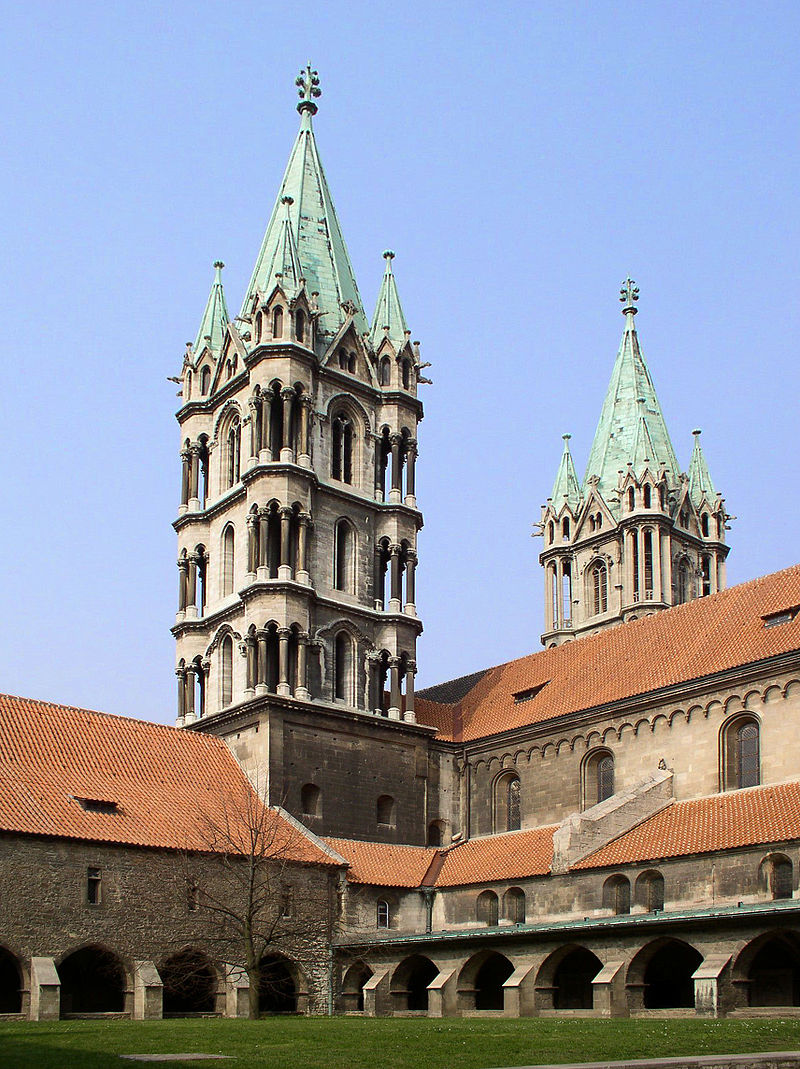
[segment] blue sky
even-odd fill
[[[728,580],[735,583],[796,562],[799,506],[793,483],[798,421],[798,41],[800,9],[796,3],[438,3],[214,4],[202,2],[2,5],[3,157],[0,185],[6,336],[0,374],[4,436],[0,537],[2,690],[170,722],[174,713],[175,516],[180,478],[174,376],[203,310],[216,257],[224,259],[228,304],[238,309],[297,127],[293,78],[308,58],[320,70],[323,92],[315,131],[365,303],[372,312],[387,246],[391,248],[406,315],[431,369],[420,436],[419,500],[425,515],[418,574],[420,687],[537,649],[543,620],[538,542],[529,537],[554,476],[565,430],[582,473],[623,326],[617,289],[629,272],[641,286],[639,332],[680,461],[688,466],[692,429],[700,426],[712,474],[735,516]]]

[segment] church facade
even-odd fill
[[[639,291],[629,278],[622,287],[623,335],[583,481],[577,477],[567,437],[554,486],[539,520],[546,593],[542,651],[416,692],[417,640],[423,629],[416,608],[417,535],[423,524],[414,486],[425,364],[407,326],[389,251],[374,315],[365,314],[314,135],[319,79],[309,67],[298,78],[300,126],[240,311],[229,316],[219,263],[195,342],[187,347],[180,379],[181,494],[177,510],[176,727],[149,735],[120,721],[102,727],[105,774],[82,755],[84,785],[63,774],[58,790],[70,802],[37,825],[23,807],[6,809],[3,834],[38,865],[43,842],[76,858],[76,887],[88,869],[124,869],[133,850],[176,851],[161,826],[122,834],[138,804],[135,777],[102,778],[174,737],[207,785],[211,755],[232,784],[239,767],[294,839],[289,884],[316,907],[320,921],[269,954],[269,968],[282,969],[283,1001],[262,1007],[323,1012],[538,1015],[569,1011],[604,1016],[672,1012],[718,1016],[800,1008],[800,770],[795,719],[800,720],[800,566],[726,590],[729,513],[711,478],[698,433],[686,472],[678,462],[634,325]],[[0,921],[0,1004],[35,1016],[63,981],[64,964],[76,950],[58,929],[57,910],[33,932],[22,910]],[[157,923],[119,930],[77,900],[60,908],[83,910],[82,940],[114,956],[124,1012],[158,1015],[177,966]],[[240,1013],[246,986],[239,961],[221,958],[190,916],[186,939],[193,955],[205,955],[214,1012]],[[0,719],[3,762],[19,761],[17,699],[8,699]],[[119,807],[96,822],[64,824],[82,798]],[[26,732],[59,714],[26,707]],[[87,861],[101,825],[109,863]],[[32,765],[25,790],[43,798],[42,767]],[[160,890],[141,891],[155,910]],[[130,795],[109,796],[124,779]],[[166,752],[156,772],[170,776]]]

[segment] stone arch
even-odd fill
[[[649,721],[645,718],[640,718],[635,724],[634,729],[634,733],[637,737],[639,735],[641,730],[645,728],[649,729]]]
[[[800,939],[795,933],[783,930],[775,930],[763,933],[745,945],[734,961],[732,969],[732,978],[736,986],[744,987],[746,994],[746,1005],[755,1007],[800,1006]]]
[[[125,998],[128,986],[128,975],[121,959],[111,950],[101,944],[88,944],[77,949],[64,956],[57,968],[61,984],[61,1015],[109,1012],[122,1013],[125,1009]]]
[[[666,1009],[694,1007],[694,985],[692,976],[702,962],[704,956],[692,945],[676,938],[664,937],[653,941],[642,948],[634,957],[628,969],[627,984],[632,991],[633,1009]]]
[[[614,754],[607,746],[598,746],[587,751],[582,760],[580,772],[581,788],[581,809],[587,809],[612,796],[615,791],[615,759]]]
[[[539,970],[536,983],[537,989],[544,992],[553,1009],[593,1009],[593,991],[592,982],[602,967],[602,963],[596,955],[580,944],[568,944],[557,949],[546,958]]]
[[[789,698],[796,694],[800,693],[800,680],[794,679],[788,681],[784,690],[784,698]]]
[[[745,709],[753,710],[754,706],[763,704],[763,700],[760,692],[756,689],[752,689],[745,694],[743,701],[743,705]]]
[[[433,979],[439,974],[439,968],[430,958],[421,954],[414,954],[403,960],[394,971],[390,984],[390,992],[394,1009],[404,1011],[428,1012],[428,988]]]
[[[763,695],[762,700],[764,704],[780,700],[783,695],[781,687],[777,685],[773,685],[768,687],[767,687]]]
[[[770,852],[762,860],[759,866],[759,889],[762,894],[774,900],[792,898],[795,884],[794,866],[792,861],[784,852]]]
[[[227,425],[234,416],[238,416],[239,420],[244,420],[244,414],[240,405],[235,399],[229,399],[222,407],[216,417],[213,425],[212,438],[213,443],[221,440],[220,435],[227,429]]]
[[[371,426],[369,414],[359,399],[351,394],[343,393],[338,393],[329,399],[325,412],[326,419],[330,421],[340,408],[346,410],[355,424],[359,424],[363,437],[369,436],[371,430]]]
[[[761,781],[761,721],[759,716],[751,711],[740,709],[722,722],[719,733],[719,777],[721,790],[732,790],[759,785]]]
[[[0,1014],[7,1014],[20,1013],[22,1009],[22,991],[24,984],[24,978],[21,964],[17,956],[4,946],[0,946]]]
[[[664,909],[665,891],[664,877],[661,872],[655,869],[648,869],[637,876],[634,887],[634,898],[635,904],[648,912],[660,911]]]
[[[472,956],[461,969],[458,979],[458,987],[459,1001],[465,1010],[504,1010],[504,983],[514,971],[514,964],[504,955],[494,950],[483,950]]]
[[[163,1016],[182,1016],[190,1014],[209,1014],[215,1012],[219,978],[208,957],[203,951],[195,947],[185,947],[165,960],[158,968],[163,982]]]
[[[307,996],[307,988],[302,972],[296,964],[284,955],[276,953],[262,955],[259,965],[259,1014],[277,1014],[298,1012],[300,998]]]
[[[515,768],[511,767],[503,767],[502,771],[494,780],[492,787],[493,811],[493,831],[502,832],[519,830],[521,823],[521,780]]]
[[[373,975],[373,971],[364,961],[357,961],[350,966],[343,976],[340,1001],[342,1012],[364,1012],[364,986]]]

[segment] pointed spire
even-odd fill
[[[689,493],[695,505],[699,506],[704,497],[712,503],[716,497],[716,492],[700,442],[701,431],[697,429],[692,432],[694,436],[694,445],[688,473],[689,485]]]
[[[214,262],[215,276],[194,346],[195,355],[199,354],[207,345],[215,356],[221,349],[225,331],[229,321],[229,316],[225,300],[221,275],[224,264],[221,260]]]
[[[300,74],[296,81],[301,99],[297,106],[301,116],[301,123],[268,225],[242,307],[241,315],[249,314],[252,298],[258,291],[267,296],[273,291],[276,274],[283,274],[287,256],[287,241],[294,247],[289,259],[297,258],[297,278],[305,278],[308,290],[317,293],[319,310],[318,333],[330,337],[334,336],[352,308],[356,329],[360,335],[369,329],[347,250],[317,148],[311,119],[318,110],[314,99],[321,95],[318,73],[308,65]]]
[[[372,323],[371,338],[373,346],[377,347],[384,336],[388,337],[398,351],[406,342],[410,335],[400,301],[395,277],[392,268],[392,262],[395,255],[393,251],[388,250],[383,253],[386,265]]]
[[[575,511],[580,503],[582,496],[572,456],[569,448],[570,434],[563,434],[564,448],[551,495],[553,506],[557,512],[565,501]]]
[[[680,470],[650,374],[640,348],[634,320],[639,289],[629,277],[621,287],[620,296],[625,322],[624,331],[587,464],[583,487],[587,487],[590,477],[597,477],[600,492],[606,495],[617,486],[619,470],[625,470],[629,463],[635,465],[638,473],[645,455],[652,468],[662,464],[667,468],[669,482],[676,484]]]

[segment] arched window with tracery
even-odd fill
[[[501,832],[519,830],[521,823],[521,786],[519,776],[514,772],[506,772],[497,779],[495,786],[494,831]]]
[[[736,718],[723,727],[723,780],[725,789],[739,789],[757,786],[761,783],[760,770],[760,726],[754,716]]]
[[[605,562],[598,561],[591,566],[589,573],[589,590],[591,610],[592,615],[599,615],[605,613],[608,608],[608,572]]]
[[[348,484],[353,484],[353,424],[351,419],[343,413],[339,413],[332,419],[332,437],[331,470],[332,478]]]
[[[274,339],[278,339],[282,338],[283,332],[283,310],[281,306],[277,306],[273,309],[272,318],[272,334]]]
[[[224,708],[231,704],[233,699],[233,640],[230,634],[223,638],[220,648],[220,695],[221,707]]]
[[[336,636],[334,644],[334,698],[353,705],[354,680],[353,678],[354,658],[353,640],[347,631],[341,630]]]
[[[614,794],[614,756],[608,749],[600,749],[590,752],[584,760],[583,769],[583,809],[588,808],[609,798]]]

